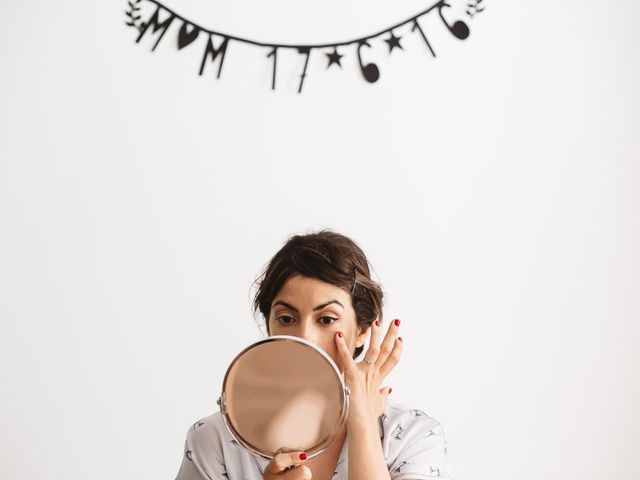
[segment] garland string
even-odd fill
[[[204,28],[197,24],[183,17],[164,5],[158,0],[127,0],[128,8],[125,12],[126,16],[125,25],[137,29],[138,35],[135,42],[139,43],[147,34],[158,35],[150,51],[155,50],[174,21],[182,22],[177,37],[177,45],[178,51],[192,44],[201,34],[208,36],[199,71],[201,77],[204,73],[207,63],[215,63],[219,56],[217,78],[220,78],[227,49],[230,41],[247,44],[262,48],[268,48],[267,58],[272,59],[272,76],[271,87],[274,91],[276,87],[277,56],[279,49],[295,49],[300,54],[305,56],[303,69],[300,78],[298,93],[302,92],[312,50],[333,49],[330,53],[324,52],[328,60],[327,69],[334,65],[342,68],[341,59],[344,55],[339,53],[338,48],[355,45],[358,63],[362,75],[367,82],[374,83],[380,79],[380,69],[375,63],[364,61],[362,54],[362,48],[371,48],[370,41],[385,34],[390,36],[384,40],[388,45],[390,55],[395,48],[403,50],[400,41],[402,37],[395,35],[394,30],[412,23],[411,32],[418,31],[432,56],[437,56],[419,22],[422,17],[435,10],[446,28],[456,39],[464,40],[470,36],[469,28],[463,20],[457,20],[451,24],[444,16],[443,9],[451,7],[445,0],[440,0],[429,7],[405,20],[369,35],[349,40],[330,43],[302,44],[268,43]],[[470,0],[466,12],[471,18],[485,9],[481,4],[484,0]],[[146,21],[141,21],[142,17],[140,4],[144,1],[156,8]],[[218,36],[222,41],[216,47],[213,40]],[[161,11],[168,15],[164,20],[160,20]]]

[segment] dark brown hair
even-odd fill
[[[323,230],[318,232],[304,235],[295,235],[289,238],[283,247],[275,254],[260,277],[256,280],[258,287],[253,304],[255,312],[260,311],[264,317],[268,334],[269,332],[269,316],[272,302],[286,281],[292,276],[297,274],[317,279],[342,288],[350,294],[355,312],[358,326],[369,326],[377,319],[382,320],[382,309],[383,293],[380,285],[371,279],[368,260],[359,246],[350,238],[329,230]],[[357,358],[365,346],[356,348],[353,358]]]

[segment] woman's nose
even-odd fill
[[[298,336],[306,340],[311,341],[318,344],[317,332],[312,323],[313,322],[308,322],[302,321],[300,324],[298,331]]]

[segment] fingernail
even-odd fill
[[[299,456],[300,460],[306,460],[307,458],[307,454],[303,452]]]
[[[343,336],[342,332],[339,332],[337,333],[338,337],[342,337]]]
[[[398,339],[401,343],[403,341],[402,337],[398,337]]]
[[[376,326],[379,326],[380,324],[379,320],[376,320],[375,323]]]
[[[392,390],[392,388],[389,388],[389,390],[388,394],[391,394]]]
[[[398,319],[397,318],[394,322],[395,325],[398,326],[400,325],[400,320]]]

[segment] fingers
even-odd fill
[[[274,480],[312,480],[312,473],[309,467],[305,465],[298,465],[278,475]]]
[[[308,467],[300,468],[307,458],[306,452],[296,451],[295,452],[277,453],[267,465],[263,473],[266,476],[271,477],[276,475],[280,478],[287,479],[305,479],[305,476],[289,476],[290,471],[292,475],[297,470],[296,474],[299,475],[305,470],[309,470],[309,474],[311,473]],[[282,476],[286,472],[287,476]]]
[[[369,346],[363,358],[372,362],[372,363],[366,366],[372,367],[374,363],[377,359],[379,355],[380,349],[379,341],[380,335],[380,322],[376,319],[371,325],[370,329],[371,331]]]
[[[265,471],[263,474],[263,480],[312,480],[312,473],[309,467],[305,465],[299,465],[278,474],[269,474]]]
[[[382,387],[379,392],[378,403],[376,409],[376,415],[379,416],[384,412],[384,408],[386,404],[388,396],[389,396],[393,388],[389,387]]]
[[[352,355],[347,346],[342,332],[337,332],[335,335],[335,340],[337,347],[338,358],[345,373],[345,375],[352,375],[356,368],[356,364],[353,359]]]
[[[403,344],[402,337],[397,337],[394,341],[393,347],[385,362],[381,366],[379,371],[381,376],[381,378],[385,378],[388,374],[399,362],[402,350]]]
[[[387,398],[391,393],[392,389],[391,387],[390,387],[382,387],[380,390],[380,396],[385,402]]]
[[[392,321],[390,326],[385,336],[380,348],[380,352],[375,362],[375,367],[379,369],[383,373],[382,367],[387,361],[392,352],[401,341],[396,340],[400,324],[400,320],[397,319]],[[383,376],[391,370],[391,366]]]

